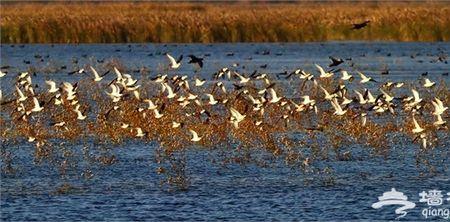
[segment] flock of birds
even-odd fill
[[[297,78],[302,95],[298,98],[283,97],[283,89],[272,79],[270,74],[254,72],[250,74],[239,73],[231,68],[223,68],[214,73],[211,80],[190,77],[186,75],[168,74],[160,74],[153,78],[139,80],[115,67],[101,75],[90,65],[87,70],[81,69],[77,73],[87,73],[89,77],[76,83],[66,82],[59,83],[49,79],[45,81],[48,88],[43,90],[33,83],[32,76],[27,72],[19,73],[15,79],[13,90],[8,92],[0,92],[1,115],[0,120],[3,126],[0,132],[2,137],[24,137],[30,142],[42,147],[47,139],[56,136],[40,131],[51,129],[70,132],[72,127],[90,120],[95,122],[94,127],[100,127],[100,119],[103,125],[112,128],[112,133],[129,135],[136,138],[145,138],[150,136],[157,123],[161,129],[171,133],[184,132],[192,143],[205,144],[218,129],[210,128],[207,132],[197,125],[208,125],[216,127],[213,123],[222,121],[230,126],[227,130],[241,130],[243,123],[249,129],[264,131],[277,128],[280,123],[285,130],[290,123],[305,116],[311,119],[315,116],[323,115],[327,118],[345,121],[359,119],[358,124],[351,127],[368,127],[369,118],[373,120],[371,127],[377,127],[377,117],[381,117],[378,123],[387,116],[406,116],[405,122],[395,130],[411,135],[414,141],[419,140],[422,147],[427,148],[433,141],[429,137],[441,131],[448,135],[447,104],[450,99],[447,87],[438,91],[437,83],[425,77],[420,86],[413,86],[403,82],[379,82],[372,77],[359,71],[327,70],[315,63],[316,70],[312,72],[300,69],[284,73],[286,79]],[[169,67],[174,73],[182,64],[182,55],[177,59],[166,53],[169,63]],[[317,121],[311,125],[295,127],[307,131],[312,130],[323,131],[325,123]],[[191,55],[189,62],[203,67],[203,59]],[[331,57],[332,66],[339,66],[343,61]],[[0,71],[0,79],[11,74]],[[94,99],[89,97],[96,97],[98,105],[91,104]],[[87,123],[81,127],[81,131],[89,127]],[[80,90],[82,83],[86,83],[86,87]],[[427,94],[427,98],[422,97],[420,92]],[[174,140],[181,140],[174,133]],[[116,77],[106,78],[109,73]],[[150,121],[154,126],[149,127]],[[406,93],[400,96],[400,92]]]

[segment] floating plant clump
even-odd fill
[[[34,164],[47,162],[55,166],[61,176],[76,168],[80,157],[90,163],[113,167],[119,159],[111,150],[133,142],[158,144],[158,148],[148,150],[154,152],[158,166],[154,171],[165,176],[161,184],[187,189],[190,181],[186,171],[186,152],[194,151],[214,154],[213,162],[224,164],[253,164],[262,168],[282,163],[301,173],[315,172],[322,176],[330,173],[332,169],[320,163],[352,160],[354,156],[353,150],[348,148],[357,144],[367,151],[366,159],[374,155],[389,157],[392,146],[406,146],[416,153],[416,167],[437,174],[436,164],[447,160],[449,152],[449,139],[447,105],[450,101],[449,91],[444,81],[438,83],[425,79],[420,84],[399,82],[378,82],[362,72],[328,71],[317,65],[318,74],[299,69],[279,76],[256,72],[249,74],[239,73],[231,68],[220,69],[209,79],[192,78],[181,74],[161,74],[151,79],[143,75],[140,79],[125,72],[124,68],[111,67],[100,75],[92,65],[78,72],[86,76],[76,82],[47,80],[39,86],[33,82],[32,77],[27,71],[11,78],[10,90],[6,90],[6,81],[2,80],[2,91],[0,99],[0,137],[2,145],[2,172],[14,174],[13,157],[19,150],[15,145],[26,143],[34,147]],[[95,176],[95,172],[85,166],[79,174],[87,180]],[[168,55],[173,70],[179,68],[179,62]],[[1,73],[2,79],[13,73]],[[326,179],[327,183],[332,184],[332,180]],[[286,82],[290,83],[287,89]]]

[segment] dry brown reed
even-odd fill
[[[89,117],[84,120],[78,120],[72,104],[65,99],[66,95],[62,92],[63,105],[55,105],[51,95],[42,86],[36,95],[26,92],[31,99],[34,95],[39,101],[45,101],[44,111],[27,115],[17,111],[18,103],[14,94],[7,95],[4,101],[11,100],[0,107],[0,138],[2,144],[21,143],[30,138],[36,138],[31,142],[35,147],[35,163],[46,161],[53,162],[63,176],[71,167],[73,154],[68,147],[81,141],[85,144],[85,155],[91,149],[106,146],[110,147],[119,146],[133,140],[148,142],[156,141],[160,146],[155,152],[159,166],[156,172],[167,176],[161,185],[170,184],[186,189],[189,182],[185,176],[185,152],[193,149],[219,152],[222,158],[216,159],[223,164],[243,164],[254,163],[259,166],[267,166],[274,161],[281,161],[302,172],[325,172],[328,176],[330,169],[314,168],[316,162],[325,161],[345,161],[352,160],[353,152],[347,149],[349,145],[357,144],[370,150],[374,155],[389,156],[390,148],[397,143],[390,138],[397,134],[408,137],[416,143],[421,143],[412,131],[414,125],[411,119],[411,113],[403,110],[401,102],[397,104],[397,114],[394,116],[389,113],[368,115],[367,125],[362,125],[359,115],[367,109],[357,105],[348,107],[346,115],[338,116],[333,114],[334,110],[328,101],[324,100],[322,90],[312,83],[308,83],[299,93],[309,95],[316,101],[319,112],[317,114],[312,110],[297,112],[291,104],[282,106],[278,103],[265,103],[264,108],[264,115],[252,110],[253,105],[243,93],[243,89],[230,91],[226,94],[216,91],[213,96],[222,101],[228,99],[228,103],[212,106],[207,104],[207,100],[202,98],[204,105],[199,106],[192,102],[183,109],[175,99],[170,99],[156,90],[160,85],[150,80],[141,79],[139,83],[142,97],[150,99],[156,103],[164,117],[156,118],[145,102],[134,97],[131,92],[124,91],[125,96],[118,102],[113,104],[104,91],[109,88],[105,83],[94,83],[90,77],[78,82],[77,99],[82,111]],[[429,143],[427,147],[417,146],[417,153],[427,153],[439,148],[441,140],[448,140],[448,128],[436,128],[430,119],[433,108],[429,103],[437,94],[446,105],[450,102],[450,92],[443,82],[427,95],[423,95],[424,105],[422,112],[415,115],[417,120],[425,130]],[[105,151],[103,155],[85,156],[88,161],[105,165],[113,165],[119,158]],[[230,122],[230,106],[247,116],[236,129]],[[3,171],[12,173],[10,153],[6,144],[1,150],[5,165]],[[318,80],[319,84],[330,91],[342,83],[336,80]],[[213,91],[214,83],[205,87],[193,88],[191,92],[200,96]],[[420,166],[426,166],[430,169],[436,168],[422,155],[417,155],[417,161]],[[249,95],[257,96],[256,80],[248,83],[246,87]],[[203,139],[198,142],[190,142],[191,136],[188,129],[194,129]],[[26,111],[35,106],[30,98],[23,102]],[[177,96],[187,96],[188,91],[180,87]],[[141,138],[136,137],[138,126],[146,134]],[[85,178],[92,178],[93,174],[88,168],[83,174]],[[178,128],[171,128],[173,120],[184,125]],[[49,123],[65,122],[64,126],[54,126]],[[332,178],[326,176],[326,184],[332,184]],[[264,121],[260,126],[254,123],[258,120]],[[303,135],[294,138],[292,134]],[[281,97],[281,89],[276,90]],[[394,117],[397,121],[387,121]],[[206,110],[210,115],[205,114],[202,110]],[[123,129],[123,124],[130,125]],[[119,107],[116,111],[113,106]],[[293,99],[297,103],[301,102]]]
[[[136,42],[198,42],[202,43],[223,42],[298,42],[344,40],[411,41],[450,41],[450,6],[445,3],[430,2],[422,3],[314,3],[268,4],[235,3],[235,4],[176,3],[53,3],[49,4],[31,3],[9,4],[1,3],[1,43],[113,43]],[[351,30],[352,24],[361,22],[371,20],[369,26],[360,30]]]

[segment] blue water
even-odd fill
[[[395,188],[406,195],[417,206],[404,217],[398,220],[425,220],[438,219],[443,217],[425,218],[421,213],[428,205],[419,201],[419,193],[433,189],[441,190],[443,194],[450,192],[449,160],[450,142],[447,138],[435,149],[437,173],[432,175],[416,166],[417,144],[410,143],[408,138],[400,137],[387,157],[373,155],[370,148],[357,145],[346,147],[354,153],[350,161],[325,160],[317,162],[317,169],[323,170],[327,167],[332,169],[330,173],[302,172],[297,168],[289,168],[282,162],[275,161],[265,168],[253,164],[241,165],[233,164],[221,165],[219,151],[209,151],[199,148],[186,153],[187,164],[186,168],[190,183],[187,190],[170,190],[165,186],[160,186],[161,176],[156,173],[155,149],[159,145],[154,142],[149,143],[129,142],[116,146],[112,145],[102,146],[87,142],[92,156],[104,153],[117,155],[117,163],[110,166],[89,163],[81,157],[83,144],[66,145],[62,146],[76,154],[72,162],[77,164],[62,179],[56,167],[45,161],[39,164],[34,161],[34,147],[23,141],[13,144],[4,144],[2,149],[12,153],[14,173],[1,172],[1,221],[12,221],[115,220],[120,221],[143,220],[217,220],[250,221],[273,220],[283,221],[338,220],[342,221],[362,219],[371,220],[393,220],[398,216],[394,212],[397,207],[387,206],[377,209],[370,208],[383,193]],[[116,57],[131,72],[144,66],[149,68],[151,77],[163,71],[167,61],[163,53],[168,52],[176,56],[192,54],[205,57],[205,67],[196,74],[209,78],[212,73],[223,67],[238,63],[241,71],[251,73],[255,68],[270,74],[302,67],[313,72],[313,62],[327,66],[329,55],[345,58],[351,57],[356,67],[381,81],[387,80],[417,82],[423,72],[429,72],[428,77],[435,81],[443,80],[448,82],[449,77],[441,75],[450,71],[450,64],[436,60],[439,55],[449,55],[450,43],[349,43],[268,44],[158,45],[49,45],[1,46],[1,66],[10,65],[9,73],[15,73],[31,67],[38,72],[33,81],[40,82],[48,78],[72,81],[83,76],[67,76],[67,72],[90,64],[101,66],[96,60],[109,60]],[[185,64],[176,73],[193,75],[195,67]],[[9,88],[12,75],[8,75],[0,81],[3,90]],[[66,183],[72,187],[65,194],[56,191]],[[80,174],[89,168],[94,176],[88,180]],[[389,75],[379,75],[386,66],[390,69]],[[445,201],[439,208],[450,208],[450,201]],[[35,58],[37,54],[42,55],[45,61]],[[59,70],[54,67],[67,66],[66,70]],[[1,168],[6,166],[2,157]],[[31,64],[25,64],[22,60],[29,60]],[[268,63],[267,69],[259,67]],[[78,59],[78,64],[70,62]],[[346,64],[343,68],[352,69]],[[267,49],[269,54],[263,55]]]

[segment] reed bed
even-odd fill
[[[67,171],[80,164],[71,162],[76,149],[82,147],[83,159],[92,165],[112,165],[120,158],[109,152],[132,142],[141,142],[143,146],[149,142],[149,152],[154,151],[158,165],[156,172],[163,175],[162,185],[185,189],[190,185],[186,173],[186,153],[190,151],[212,152],[216,163],[224,164],[253,164],[264,167],[277,163],[282,163],[298,172],[323,176],[333,171],[325,163],[354,160],[358,151],[352,148],[358,147],[369,153],[358,160],[375,156],[389,157],[392,148],[397,149],[404,144],[416,153],[416,163],[419,169],[426,169],[425,173],[437,174],[448,160],[449,148],[449,132],[446,124],[440,127],[434,125],[432,100],[439,97],[445,105],[450,103],[450,92],[443,81],[430,90],[414,83],[407,83],[405,91],[410,92],[410,88],[419,90],[424,101],[417,104],[417,110],[404,109],[409,102],[402,101],[409,93],[403,95],[391,87],[379,86],[384,90],[398,98],[389,105],[396,111],[381,113],[370,111],[371,104],[359,105],[355,102],[346,108],[346,114],[336,115],[335,110],[324,97],[323,88],[331,92],[344,82],[338,78],[324,79],[317,78],[317,82],[308,81],[292,86],[301,95],[308,95],[316,101],[314,106],[300,108],[301,99],[284,97],[281,102],[263,102],[264,112],[256,109],[249,96],[258,98],[260,90],[268,86],[268,81],[275,83],[274,90],[283,97],[283,87],[274,77],[268,76],[263,80],[255,78],[245,84],[240,84],[237,78],[230,80],[227,93],[221,92],[216,83],[223,80],[216,78],[200,87],[193,86],[193,80],[185,79],[179,75],[172,74],[166,80],[165,88],[172,87],[177,95],[172,99],[161,88],[162,84],[143,76],[134,84],[140,86],[132,90],[123,88],[121,99],[115,102],[107,94],[110,85],[118,81],[103,80],[95,83],[90,76],[77,81],[75,99],[71,99],[61,86],[57,93],[49,92],[45,85],[34,89],[31,77],[14,78],[11,84],[18,87],[17,91],[5,92],[0,105],[0,132],[3,172],[14,173],[12,158],[25,142],[34,147],[35,164],[49,163],[54,165],[64,177]],[[246,116],[236,126],[233,122],[231,107]],[[412,130],[415,126],[412,120],[413,115],[424,129],[420,136]],[[42,111],[29,111],[35,106],[33,98],[42,102]],[[90,179],[96,174],[88,168],[83,170],[84,179]],[[219,103],[214,105],[209,103],[206,93],[211,93]],[[152,100],[162,116],[158,117],[155,108],[151,108],[146,99]],[[189,130],[194,130],[202,138],[198,141],[192,141],[193,136]],[[328,186],[333,184],[333,177],[326,177],[324,181]],[[361,116],[363,112],[367,112],[367,121],[362,125]],[[19,88],[27,98],[21,100],[19,96]],[[182,85],[183,81],[191,82],[191,88]],[[79,114],[86,115],[86,119],[76,119]],[[190,94],[198,96],[194,99],[186,99]],[[349,83],[364,88],[357,81]],[[97,67],[103,73],[107,67]],[[178,127],[173,127],[174,122],[181,123]],[[448,120],[448,115],[444,113],[443,119]],[[99,150],[103,153],[96,155],[94,151]],[[357,97],[347,96],[355,101]],[[183,101],[191,101],[183,106]],[[159,147],[155,150],[155,141]],[[139,98],[134,94],[139,91]],[[267,92],[264,97],[270,98]]]
[[[211,3],[75,3],[53,3],[49,4],[31,3],[10,4],[2,3],[0,22],[2,43],[112,43],[145,42],[165,43],[169,42],[202,43],[227,42],[299,42],[345,40],[406,41],[450,41],[450,4],[429,2],[424,3],[315,3],[265,4],[237,3],[233,4]],[[371,20],[368,26],[359,30],[352,30],[352,24],[361,22]]]

